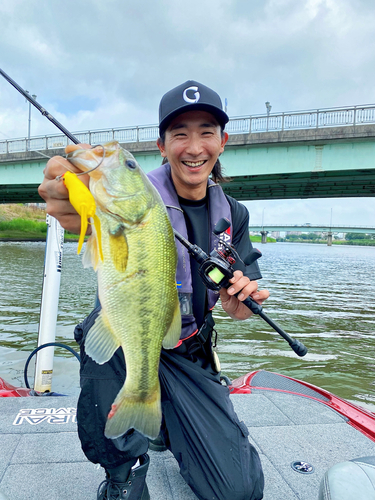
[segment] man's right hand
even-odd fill
[[[56,218],[64,229],[76,234],[80,234],[81,220],[80,216],[73,207],[69,200],[69,193],[62,180],[56,180],[57,177],[63,174],[68,170],[79,173],[81,171],[74,166],[67,160],[60,156],[55,156],[49,160],[44,171],[44,179],[38,190],[39,194],[47,202],[47,213]],[[81,144],[79,145],[68,145],[65,150],[68,153],[76,149],[90,149],[91,145]],[[88,187],[89,185],[89,175],[83,175],[78,178]],[[88,227],[88,233],[92,232],[90,224]]]

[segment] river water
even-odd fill
[[[281,337],[258,316],[243,322],[236,322],[228,318],[218,305],[214,311],[218,334],[218,350],[224,375],[234,378],[256,369],[265,369],[304,380],[375,411],[375,364],[374,360],[375,342],[375,247],[334,246],[288,243],[258,244],[263,256],[259,261],[264,279],[259,282],[259,288],[269,288],[271,295],[264,305],[265,312],[287,332],[304,343],[310,351],[304,358],[298,358]],[[37,344],[37,340],[44,255],[44,243],[13,243],[0,242],[0,377],[17,386],[24,386],[23,372],[26,359]],[[64,247],[62,276],[56,340],[77,349],[73,336],[73,329],[92,309],[96,287],[95,273],[82,267],[81,258],[76,255],[77,243],[66,243]],[[68,393],[76,391],[79,385],[77,360],[66,350],[57,347],[54,365],[53,391]],[[30,386],[33,380],[33,360],[28,371]]]

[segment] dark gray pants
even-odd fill
[[[239,421],[229,397],[229,389],[221,384],[219,376],[198,352],[194,356],[182,355],[174,351],[162,350],[159,373],[161,386],[163,421],[162,430],[166,443],[179,463],[181,473],[187,483],[201,500],[260,500],[263,495],[264,478],[258,454],[248,440],[248,432],[244,423]],[[126,374],[122,350],[118,349],[110,361],[100,366],[85,354],[82,340],[95,318],[90,315],[85,322],[76,328],[76,339],[81,345],[81,393],[77,408],[78,431],[84,453],[90,461],[100,464],[106,469],[114,468],[145,453],[148,448],[148,439],[133,429],[116,441],[105,438],[104,429],[110,406],[124,382]]]

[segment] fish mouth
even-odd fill
[[[103,162],[116,153],[117,148],[113,147],[113,143],[108,143],[104,145],[96,145],[89,149],[76,149],[72,151],[67,154],[67,159],[81,170],[86,173],[90,173],[94,171],[103,164]]]
[[[186,166],[190,168],[198,168],[203,166],[208,160],[201,160],[197,161],[182,161],[182,163]]]

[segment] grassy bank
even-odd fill
[[[345,245],[366,246],[375,246],[375,239],[354,239],[352,240],[333,240],[331,245]],[[327,245],[327,240],[321,239],[316,239],[312,240],[295,238],[291,239],[281,238],[276,239],[278,242],[299,243],[307,243]],[[253,238],[251,236],[251,241]]]
[[[251,242],[254,243],[261,243],[262,237],[259,235],[251,235],[250,238]],[[271,237],[267,237],[267,243],[275,243],[276,241],[276,239]]]
[[[45,241],[47,232],[46,217],[46,209],[35,206],[28,206],[20,204],[5,204],[0,206],[0,241]],[[77,240],[78,236],[65,232],[65,241]]]

